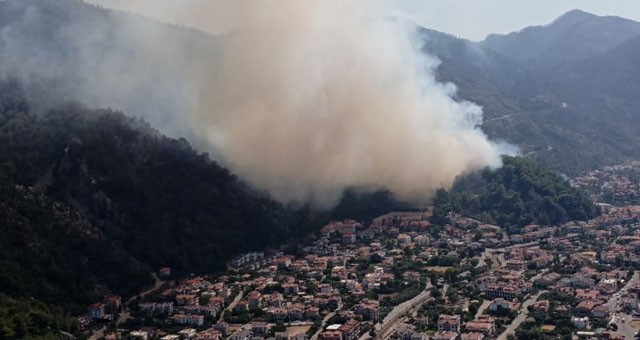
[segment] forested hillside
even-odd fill
[[[434,222],[441,224],[446,223],[446,215],[450,210],[468,216],[472,216],[484,222],[493,223],[503,227],[512,232],[523,226],[533,223],[544,225],[560,224],[572,220],[587,220],[600,214],[588,195],[574,188],[565,180],[537,164],[522,158],[505,157],[503,167],[495,171],[486,170],[459,177],[451,190],[441,190],[437,192],[434,202]]]
[[[68,314],[64,313],[61,308],[52,306],[30,299],[22,299],[12,298],[4,294],[0,293],[0,339],[20,339],[47,340],[66,339],[70,336],[77,335],[79,330],[77,324],[69,318]]]
[[[216,51],[216,38],[198,31],[162,24],[137,16],[106,10],[74,0],[13,0],[0,2],[0,234],[0,338],[53,338],[55,329],[76,332],[64,313],[84,313],[87,306],[111,291],[128,297],[152,282],[152,271],[170,265],[176,275],[212,272],[221,269],[230,258],[240,253],[288,243],[296,244],[330,219],[352,218],[363,221],[390,211],[413,208],[395,201],[389,191],[363,195],[357,188],[347,191],[339,205],[331,211],[316,211],[305,205],[284,206],[247,185],[208,156],[195,150],[186,139],[169,138],[164,133],[188,137],[189,127],[177,123],[190,89],[183,67],[185,63],[206,63]],[[424,29],[425,50],[443,60],[437,74],[441,80],[454,82],[459,88],[458,97],[482,104],[485,110],[484,131],[521,147],[524,157],[543,162],[553,171],[570,173],[640,155],[640,136],[629,127],[640,120],[637,114],[638,43],[636,23],[578,13],[558,19],[553,25],[504,37],[496,36],[478,44]],[[437,192],[433,217],[437,224],[445,224],[447,211],[455,211],[512,229],[530,223],[555,223],[592,217],[599,212],[585,195],[571,188],[563,178],[523,158],[505,158],[505,168],[462,176],[451,190]],[[160,32],[167,45],[152,59],[139,47],[148,37],[117,34],[119,25],[135,25],[131,32]],[[573,56],[572,49],[556,50],[566,40],[577,46],[591,46]],[[127,113],[85,105],[125,108]],[[530,53],[531,57],[510,52],[514,50]],[[134,69],[142,76],[128,78]],[[597,45],[614,34],[607,45]],[[114,81],[109,72],[123,76]]]
[[[637,93],[640,76],[636,60],[640,59],[640,23],[617,17],[603,17],[576,10],[565,14],[547,25],[526,28],[508,35],[491,35],[484,41],[474,42],[424,28],[418,28],[426,52],[442,60],[436,71],[439,80],[456,84],[459,98],[480,104],[485,111],[483,130],[496,139],[503,139],[518,146],[526,156],[544,164],[551,169],[572,176],[583,171],[640,157],[640,135],[633,129],[640,121],[637,109],[640,105]],[[92,107],[112,107],[143,118],[167,135],[187,138],[197,146],[199,142],[190,127],[176,114],[201,94],[193,82],[216,76],[212,63],[219,54],[218,38],[200,31],[163,24],[139,16],[104,9],[75,0],[12,0],[0,2],[0,27],[5,34],[0,35],[0,74],[15,76],[27,82],[28,94],[39,99],[31,105],[58,104],[70,100],[81,100]],[[146,42],[150,39],[162,39],[163,43],[151,50]]]
[[[178,271],[198,272],[218,270],[234,254],[288,239],[294,230],[286,209],[262,195],[251,191],[224,169],[191,149],[187,142],[164,137],[140,122],[113,111],[91,110],[71,105],[41,115],[31,112],[16,83],[2,85],[0,121],[0,156],[2,183],[1,212],[5,226],[0,240],[3,244],[0,288],[5,292],[35,296],[47,301],[88,303],[109,290],[127,294],[150,282],[150,269],[166,265]],[[295,229],[303,234],[307,224]]]
[[[68,310],[83,311],[86,305],[109,291],[129,295],[151,281],[150,272],[162,266],[171,266],[176,273],[204,273],[222,269],[230,258],[242,252],[277,245],[306,237],[310,231],[333,218],[369,219],[399,206],[388,193],[364,194],[349,193],[334,211],[314,211],[304,206],[286,207],[270,199],[267,195],[253,190],[208,157],[193,150],[187,141],[167,138],[141,121],[110,110],[92,110],[73,103],[43,112],[33,111],[18,82],[0,82],[0,217],[3,222],[0,237],[0,291],[16,296],[32,296],[44,301],[64,305]]]
[[[549,169],[572,176],[587,170],[618,163],[640,157],[640,136],[635,129],[640,123],[638,88],[640,81],[638,63],[640,56],[640,23],[617,17],[602,17],[576,10],[567,13],[548,25],[531,27],[506,35],[490,35],[485,41],[473,42],[423,28],[420,32],[425,51],[438,57],[442,62],[437,71],[440,81],[450,81],[458,87],[458,97],[480,104],[485,112],[483,128],[491,137],[505,140],[518,146],[525,156],[545,164]]]

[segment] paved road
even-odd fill
[[[489,251],[490,253],[490,250],[486,248],[485,249],[484,253],[483,251],[479,259],[478,264],[474,267],[479,268],[485,266],[486,266],[485,259],[489,258],[490,256]]]
[[[501,253],[497,255],[496,259],[497,260],[493,262],[499,266],[497,267],[502,268],[506,266],[506,261],[504,256],[505,255]]]
[[[541,273],[539,273],[529,279],[533,284],[550,270],[547,268],[544,269],[539,272]]]
[[[492,256],[495,249],[487,248],[486,247],[480,256],[480,259],[478,259],[478,264],[476,265],[476,269],[477,268],[483,267],[487,265],[484,261],[487,259],[491,259],[491,255]],[[495,263],[491,264],[494,265],[495,265]]]
[[[443,287],[442,292],[442,296],[445,297],[446,297],[447,292],[450,285],[448,284],[444,284]]]
[[[375,339],[384,339],[388,338],[404,319],[405,314],[411,313],[415,310],[419,309],[422,304],[431,298],[430,292],[423,291],[415,297],[395,307],[387,316],[382,323],[376,325],[377,334]]]
[[[498,121],[498,122],[505,119],[522,115],[527,114],[539,113],[544,112],[553,112],[553,111],[558,109],[557,105],[557,107],[534,110],[527,110],[517,111],[512,113],[497,117],[495,117],[484,120],[484,124],[486,124]],[[565,109],[567,107],[562,105],[558,107]]]
[[[496,117],[485,120],[485,123],[492,122],[494,121],[507,119],[507,118],[515,116],[520,115],[523,113],[521,112],[515,112],[517,113],[513,113],[498,117]]]
[[[547,146],[544,150],[531,151],[523,155],[523,157],[528,157],[532,155],[544,152],[548,152],[553,150],[554,148],[552,146]]]
[[[321,326],[318,329],[311,337],[310,340],[317,340],[320,334],[324,329],[327,325],[328,320],[332,318],[336,313],[338,311],[342,309],[342,302],[340,302],[337,309],[335,311],[328,314],[323,318]]]
[[[606,305],[608,306],[612,314],[612,318],[611,322],[617,324],[618,328],[617,333],[621,334],[627,339],[634,339],[635,333],[638,330],[630,326],[630,324],[633,320],[632,316],[628,314],[616,312],[618,307],[620,294],[621,292],[625,292],[634,282],[639,279],[638,272],[634,272],[632,279],[618,292],[612,295]]]
[[[412,313],[415,310],[419,309],[422,304],[430,299],[431,299],[431,290],[424,290],[413,298],[402,303],[394,307],[390,313],[386,316],[382,322],[375,325],[375,328],[377,332],[376,339],[385,339],[390,336],[397,327],[404,319],[404,315]]]
[[[238,294],[230,304],[221,312],[219,316],[218,321],[222,321],[223,320],[224,312],[227,311],[232,311],[233,309],[240,300],[241,300],[243,296],[243,292],[241,289],[240,292]]]
[[[501,250],[504,251],[504,248],[496,249],[486,248],[484,252],[480,256],[478,264],[476,265],[476,269],[486,265],[485,260],[490,258],[491,262],[490,270],[494,270],[498,269],[503,266],[504,262],[504,255],[498,252]]]
[[[130,315],[130,311],[128,309],[128,305],[134,300],[139,297],[142,298],[154,291],[160,288],[165,281],[160,280],[156,274],[152,273],[154,280],[154,286],[144,291],[137,295],[133,296],[129,299],[127,301],[123,306],[123,310],[119,314],[118,320],[116,322],[116,326],[117,326],[123,323],[128,319]]]
[[[507,247],[497,248],[485,248],[484,252],[480,256],[478,265],[475,267],[480,267],[485,265],[484,260],[487,259],[491,259],[493,263],[491,269],[495,269],[505,266],[505,261],[504,254],[507,250],[515,248],[520,248],[534,246],[539,244],[538,240],[531,242],[512,245]]]
[[[528,307],[535,303],[540,295],[546,292],[546,291],[541,291],[527,299],[522,305],[518,315],[507,328],[496,340],[506,340],[508,335],[515,334],[515,331],[519,326],[526,318],[528,315]]]
[[[478,317],[482,315],[486,309],[490,306],[493,301],[486,299],[488,300],[484,300],[482,304],[479,307],[475,315],[474,319],[478,319]]]

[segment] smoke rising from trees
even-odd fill
[[[436,82],[437,60],[423,53],[413,24],[391,16],[385,1],[230,0],[199,2],[196,12],[186,3],[175,12],[193,19],[194,25],[204,22],[219,23],[214,37],[196,31],[157,24],[142,17],[71,5],[73,0],[38,1],[32,0],[0,2],[10,10],[0,34],[0,73],[4,76],[16,76],[32,84],[42,84],[42,79],[56,79],[55,86],[35,86],[38,95],[54,101],[73,99],[95,106],[112,107],[143,118],[173,137],[185,137],[260,190],[266,190],[282,202],[308,202],[324,208],[333,205],[346,187],[366,190],[389,189],[404,201],[425,202],[436,188],[450,185],[458,174],[487,166],[498,167],[506,147],[489,140],[480,128],[483,110],[472,103],[455,100],[455,85]],[[60,20],[44,21],[44,11],[59,11]],[[99,19],[86,13],[100,11]],[[144,13],[139,2],[134,9]]]
[[[486,137],[479,127],[482,121],[482,109],[472,103],[455,101],[455,86],[436,82],[434,75],[438,62],[420,51],[421,42],[415,37],[415,26],[402,20],[387,17],[385,3],[378,1],[308,1],[287,0],[278,2],[262,1],[227,1],[224,9],[218,1],[215,8],[232,22],[230,32],[220,37],[215,80],[198,86],[207,91],[191,118],[195,128],[219,154],[225,164],[257,187],[266,189],[282,201],[309,201],[321,205],[331,205],[345,188],[390,189],[401,199],[420,202],[438,187],[450,185],[459,173],[487,166],[496,167],[500,165],[501,148]]]

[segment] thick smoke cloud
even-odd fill
[[[323,206],[335,202],[344,188],[391,189],[400,199],[422,201],[438,187],[450,185],[459,173],[486,166],[500,166],[500,149],[485,136],[478,126],[482,120],[482,109],[474,104],[454,100],[455,89],[452,85],[437,83],[433,74],[438,62],[420,52],[420,43],[413,34],[416,27],[402,21],[387,18],[385,3],[377,1],[242,1],[232,0],[221,13],[235,21],[234,30],[221,38],[215,81],[201,86],[208,94],[199,104],[193,121],[228,166],[258,187],[266,189],[282,201],[310,201]]]
[[[184,21],[210,29],[216,36],[154,23],[143,18],[79,6],[74,0],[10,0],[0,3],[6,16],[0,29],[0,75],[17,76],[32,84],[41,84],[43,79],[56,79],[56,85],[34,92],[57,100],[76,99],[95,106],[111,107],[141,116],[170,136],[185,137],[257,188],[266,190],[283,202],[299,201],[325,207],[335,203],[344,189],[354,187],[366,190],[389,189],[402,199],[422,203],[437,188],[450,185],[457,175],[474,169],[500,166],[501,148],[481,132],[482,109],[474,104],[455,100],[455,86],[434,80],[438,62],[420,51],[423,42],[414,35],[416,26],[390,17],[386,1],[336,0],[309,1],[291,0],[237,0],[173,2],[172,10]],[[146,12],[140,1],[134,10]]]

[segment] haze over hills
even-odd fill
[[[137,16],[105,10],[73,0],[46,1],[3,1],[7,16],[0,69],[7,75],[13,75],[27,81],[28,94],[51,101],[69,98],[97,107],[111,106],[144,117],[155,127],[173,136],[187,138],[201,150],[211,152],[217,160],[253,186],[267,191],[280,202],[302,201],[325,207],[336,204],[343,190],[353,186],[370,190],[389,189],[404,200],[425,201],[438,187],[451,185],[457,173],[486,166],[497,167],[506,148],[489,140],[476,123],[481,120],[481,110],[472,103],[454,101],[448,88],[435,82],[432,68],[414,46],[413,27],[383,19],[381,6],[368,2],[314,2],[312,7],[288,0],[277,5],[252,4],[259,7],[246,12],[242,3],[227,1],[224,10],[237,27],[227,34],[215,37],[141,19]],[[368,21],[366,12],[379,19]],[[412,157],[412,163],[403,163],[405,157]],[[391,91],[383,84],[394,84]]]
[[[139,120],[108,110],[92,110],[72,104],[42,113],[32,110],[19,84],[14,82],[0,82],[0,216],[2,220],[0,242],[0,291],[13,296],[27,296],[64,306],[68,311],[83,311],[86,305],[108,292],[130,295],[151,282],[151,271],[169,265],[176,274],[203,273],[224,269],[227,261],[239,253],[298,241],[330,219],[353,218],[367,220],[390,210],[409,207],[396,203],[386,191],[364,196],[354,192],[348,193],[332,211],[315,211],[304,205],[284,206],[248,186],[205,154],[198,153],[183,139],[169,139]]]
[[[640,52],[640,23],[616,17],[602,17],[576,10],[564,15],[546,26],[529,27],[507,35],[491,35],[483,42],[471,42],[436,31],[421,29],[425,50],[442,60],[435,73],[441,81],[451,81],[458,89],[458,97],[478,104],[484,108],[484,131],[494,138],[503,139],[520,147],[522,153],[562,173],[574,175],[584,170],[621,161],[638,156],[640,139],[634,128],[639,120],[637,91],[639,87],[637,58]],[[55,103],[70,99],[79,100],[91,106],[111,107],[140,116],[170,136],[186,137],[198,147],[204,145],[187,121],[180,119],[176,112],[193,109],[189,105],[194,97],[202,96],[194,82],[216,75],[198,71],[209,66],[218,52],[216,38],[196,30],[161,24],[139,16],[101,9],[71,0],[58,0],[45,3],[27,0],[3,2],[0,6],[3,28],[0,70],[4,76],[16,75],[27,80],[28,94],[38,96],[37,102]],[[145,41],[157,38],[167,42],[150,50]],[[122,34],[131,28],[140,35]],[[122,74],[116,82],[109,74]]]
[[[192,273],[209,273],[224,269],[226,262],[239,253],[292,242],[293,247],[329,221],[350,218],[365,222],[388,211],[413,210],[412,206],[396,202],[387,191],[371,194],[345,193],[339,205],[330,211],[318,211],[307,206],[285,206],[252,189],[208,157],[193,150],[185,140],[165,137],[141,121],[110,110],[92,110],[72,103],[45,112],[33,111],[18,82],[0,82],[0,238],[0,316],[0,337],[11,339],[31,337],[54,338],[59,329],[79,334],[79,329],[67,319],[68,314],[81,315],[86,307],[106,294],[115,293],[130,297],[152,283],[151,273],[162,266],[170,266],[178,277]],[[488,169],[459,187],[438,199],[435,216],[444,220],[451,209],[495,221],[514,231],[528,223],[563,223],[571,219],[589,219],[598,213],[591,200],[559,177],[522,159],[505,159],[507,166],[494,173]]]
[[[192,29],[162,24],[138,16],[102,9],[73,0],[14,0],[0,2],[0,215],[5,224],[0,235],[0,290],[29,304],[29,297],[65,307],[65,311],[79,311],[106,291],[129,295],[151,282],[151,271],[168,264],[179,274],[217,270],[238,253],[301,239],[327,220],[347,217],[365,220],[402,206],[385,191],[363,196],[349,191],[332,211],[317,211],[304,205],[284,205],[252,187],[215,161],[219,155],[197,152],[204,143],[179,116],[200,93],[195,83],[217,74],[199,74],[219,53],[220,39]],[[551,24],[475,43],[426,29],[420,29],[426,51],[443,61],[436,71],[439,80],[450,81],[458,87],[457,97],[484,106],[484,132],[519,146],[525,155],[565,174],[640,156],[640,138],[632,127],[638,126],[639,89],[640,23],[572,11]],[[470,213],[516,229],[527,223],[562,223],[570,219],[588,219],[598,213],[591,201],[557,176],[521,160],[508,159],[506,168],[493,174],[488,170],[472,184],[479,190],[471,194],[455,190],[439,203],[444,207],[466,207]],[[151,49],[145,43],[150,37],[167,43]],[[121,27],[128,28],[141,35],[125,35]],[[115,83],[109,73],[115,72],[122,77]],[[125,113],[92,107],[113,107]]]
[[[421,32],[425,38],[425,49],[442,59],[438,74],[442,80],[452,82],[458,86],[460,97],[481,104],[485,112],[483,129],[492,137],[505,139],[520,146],[523,153],[562,173],[575,174],[583,170],[638,157],[639,137],[635,128],[640,121],[639,100],[637,96],[639,67],[636,61],[640,56],[640,23],[616,17],[602,17],[576,10],[562,16],[547,26],[531,27],[506,35],[492,35],[482,42],[471,42],[426,29]]]

